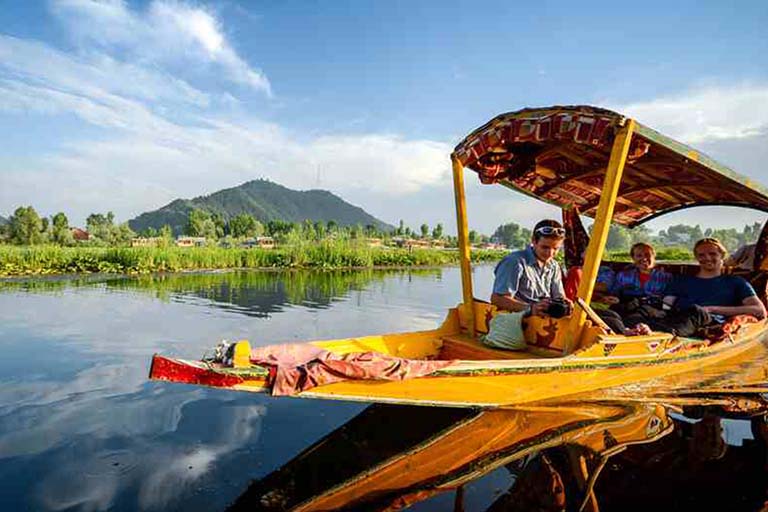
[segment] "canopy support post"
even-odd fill
[[[464,311],[467,319],[469,334],[474,337],[475,333],[474,306],[472,284],[470,256],[470,247],[468,235],[468,228],[463,175],[464,167],[455,155],[451,156],[452,163],[454,190],[457,220],[458,246],[460,261]]]
[[[634,119],[627,119],[625,125],[617,134],[614,140],[608,166],[606,170],[601,196],[585,258],[582,275],[577,294],[586,304],[590,303],[608,235],[624,168],[633,134],[635,123]],[[581,334],[586,322],[586,312],[581,308],[577,308],[572,315],[568,328],[568,334],[566,338],[565,353],[569,354],[580,347]]]

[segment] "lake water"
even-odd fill
[[[554,467],[564,473],[563,454],[543,459],[522,451],[522,442],[558,444],[548,437],[553,432],[576,447],[562,453],[584,453],[587,467],[608,456],[594,492],[612,509],[622,510],[634,490],[646,497],[654,495],[646,481],[627,486],[623,475],[661,474],[649,460],[690,474],[706,470],[709,478],[729,483],[742,471],[752,479],[764,474],[763,396],[754,396],[732,408],[722,396],[709,407],[632,407],[620,409],[585,407],[548,416],[546,412],[516,411],[503,414],[414,408],[367,408],[365,404],[291,399],[147,381],[148,366],[153,352],[197,359],[221,339],[249,339],[253,345],[434,328],[461,298],[458,268],[420,270],[325,272],[235,272],[133,277],[100,277],[0,282],[0,510],[223,510],[239,499],[251,509],[271,509],[262,497],[267,484],[276,490],[285,481],[278,469],[306,448],[346,424],[344,450],[331,443],[318,471],[326,479],[298,480],[303,469],[293,470],[293,486],[283,487],[282,502],[296,504],[299,496],[325,484],[338,485],[361,460],[391,457],[394,452],[428,444],[436,451],[423,453],[424,482],[410,483],[407,491],[378,493],[376,499],[349,504],[359,510],[378,509],[406,494],[413,510],[453,510],[456,493],[441,492],[452,480],[464,482],[461,499],[465,510],[503,510],[505,493],[518,478]],[[472,449],[453,467],[448,457],[443,474],[428,472],[429,461],[457,451],[444,434],[461,422],[467,440],[497,427],[499,446]],[[475,295],[483,298],[491,292],[492,265],[474,268]],[[752,507],[766,487],[741,478],[740,503]],[[646,453],[629,457],[604,450],[626,446],[645,445]],[[525,439],[517,437],[523,427],[532,429]],[[647,447],[665,446],[660,456]],[[602,484],[618,482],[600,494]],[[562,477],[566,488],[573,477]]]

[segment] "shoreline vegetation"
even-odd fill
[[[335,221],[306,220],[300,223],[273,219],[263,224],[250,214],[243,213],[226,218],[220,213],[194,209],[187,216],[182,238],[168,223],[159,229],[148,228],[137,235],[127,223],[117,224],[113,212],[90,214],[86,220],[86,230],[70,227],[67,217],[62,211],[50,217],[40,217],[32,206],[18,207],[9,219],[0,218],[0,278],[102,273],[109,274],[142,274],[233,269],[350,269],[434,267],[459,264],[458,238],[445,233],[441,222],[432,228],[424,222],[416,231],[405,225],[402,219],[394,229],[383,230],[374,225],[340,225]],[[630,261],[628,250],[636,242],[649,242],[656,247],[658,261],[692,261],[690,247],[694,241],[706,236],[718,237],[730,251],[755,241],[762,229],[758,222],[741,229],[714,229],[678,224],[654,234],[644,226],[629,229],[615,225],[611,226],[606,243],[605,260]],[[473,262],[491,262],[499,260],[510,250],[525,247],[531,239],[531,231],[514,222],[500,225],[490,237],[470,229],[468,236]]]
[[[459,264],[459,252],[454,249],[385,248],[369,247],[362,244],[325,241],[269,249],[253,248],[193,247],[189,248],[169,247],[65,247],[50,245],[24,246],[0,246],[0,277],[15,277],[98,273],[125,274],[146,274],[158,272],[173,272],[226,269],[344,269],[390,267],[435,267]],[[508,250],[474,249],[471,253],[472,262],[496,262],[510,251]],[[659,250],[658,260],[680,261],[693,259],[688,249]],[[608,260],[629,261],[629,253],[615,252],[605,255]]]
[[[433,267],[459,264],[459,254],[457,250],[384,248],[374,248],[361,245],[333,242],[320,242],[270,249],[250,248],[194,247],[189,248],[169,247],[63,247],[50,245],[30,246],[0,246],[0,277],[13,277],[92,273],[145,274],[157,272],[177,272],[195,270],[240,269],[329,269],[392,267]],[[472,262],[497,261],[508,252],[507,250],[472,250]]]

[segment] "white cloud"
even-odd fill
[[[91,212],[112,209],[120,219],[127,219],[149,209],[154,209],[177,197],[192,197],[263,176],[293,188],[326,188],[354,201],[363,192],[389,197],[418,192],[424,187],[449,181],[449,145],[429,140],[409,140],[394,134],[337,135],[303,139],[275,124],[246,117],[236,121],[228,120],[217,110],[211,96],[153,66],[122,63],[104,54],[70,55],[42,44],[0,35],[0,110],[56,116],[69,113],[104,132],[98,139],[59,141],[60,150],[53,154],[40,153],[21,168],[19,163],[5,162],[0,191],[0,210],[9,213],[20,204],[33,204],[44,214],[64,211],[77,223]],[[102,8],[101,19],[124,18],[123,4],[87,4],[91,9]],[[219,47],[215,37],[206,42],[213,52]],[[232,98],[218,102],[231,108]]]
[[[768,84],[760,83],[725,85],[694,88],[679,94],[623,105],[614,105],[610,107],[680,141],[693,145],[724,164],[764,185],[768,185],[765,172],[768,143]],[[764,221],[766,214],[746,209],[715,207],[703,207],[683,211],[661,217],[649,223],[650,229],[663,229],[673,224],[686,223],[718,228],[741,227],[745,224]]]
[[[768,132],[768,84],[743,84],[745,85],[710,87],[691,90],[681,94],[615,107],[618,111],[635,118],[641,122],[686,143],[698,144],[712,141],[753,137]]]
[[[56,91],[84,96],[107,92],[129,98],[150,101],[161,101],[175,104],[180,103],[198,107],[208,107],[211,101],[211,96],[191,86],[186,82],[158,69],[120,62],[103,53],[76,56],[59,51],[41,43],[0,35],[0,72],[7,82],[17,82],[32,86],[45,87]],[[1,97],[8,102],[13,95],[5,94]]]
[[[5,186],[0,189],[0,204],[10,210],[19,200],[15,197],[19,190],[27,191],[25,202],[37,205],[45,213],[63,210],[75,219],[83,218],[93,211],[113,210],[120,219],[126,219],[150,209],[154,209],[176,198],[200,195],[256,178],[266,177],[291,188],[305,189],[318,187],[334,191],[353,202],[360,192],[379,194],[388,197],[413,194],[428,186],[447,183],[449,179],[449,145],[430,141],[414,141],[391,135],[327,136],[303,142],[274,124],[254,123],[248,126],[212,121],[205,127],[184,127],[168,123],[149,114],[140,124],[146,131],[127,130],[124,135],[106,140],[72,144],[66,153],[50,156],[42,162],[37,172],[22,170],[6,172],[3,179]],[[117,128],[121,123],[112,115],[124,113],[131,118],[122,124],[136,123],[146,112],[128,110],[112,111],[99,123],[112,122]],[[59,102],[57,108],[75,108],[84,119],[89,119],[81,105]],[[41,182],[49,184],[44,190],[33,185]],[[398,214],[388,211],[390,221]]]
[[[230,81],[244,85],[271,95],[271,84],[263,72],[250,66],[235,50],[228,41],[219,22],[212,12],[204,8],[170,0],[154,0],[144,12],[133,11],[121,0],[54,0],[53,11],[63,22],[73,36],[86,48],[96,47],[124,52],[137,61],[146,62],[212,64],[220,67]]]

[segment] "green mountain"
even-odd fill
[[[266,180],[254,180],[233,188],[220,190],[210,195],[189,199],[177,199],[155,211],[146,212],[128,222],[133,231],[141,232],[151,227],[157,229],[166,224],[170,225],[175,234],[182,234],[186,226],[189,213],[196,208],[219,214],[226,220],[243,213],[250,214],[263,223],[273,220],[280,220],[292,222],[302,222],[307,219],[314,221],[333,221],[342,226],[359,224],[363,226],[373,225],[380,229],[391,230],[393,227],[375,218],[360,208],[350,204],[328,191],[320,190],[296,191]]]
[[[0,216],[0,226],[8,223],[9,222],[8,219],[4,218],[5,217]]]

